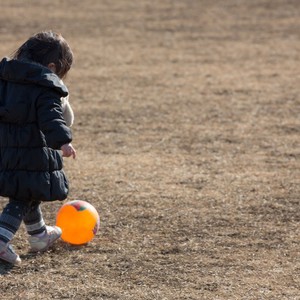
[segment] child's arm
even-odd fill
[[[37,101],[36,105],[37,111],[37,121],[40,129],[45,136],[45,140],[48,146],[53,149],[60,150],[62,146],[66,144],[70,144],[72,140],[72,136],[71,131],[64,121],[62,110],[61,103],[60,99],[56,93],[51,93],[48,89],[45,94],[40,96]]]

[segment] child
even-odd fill
[[[13,264],[22,262],[11,246],[10,242],[23,221],[29,236],[31,251],[38,252],[47,250],[61,235],[61,229],[55,226],[46,226],[42,214],[40,206],[42,201],[65,200],[68,194],[68,181],[64,173],[62,156],[75,158],[76,152],[71,143],[72,135],[63,117],[62,98],[68,96],[68,90],[61,80],[65,77],[71,67],[73,60],[73,54],[68,44],[62,36],[51,31],[37,33],[31,37],[16,51],[11,59],[4,58],[0,63],[0,196],[8,197],[9,201],[0,216],[0,259]]]

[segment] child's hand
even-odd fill
[[[63,158],[64,157],[68,157],[72,156],[74,160],[76,157],[76,151],[73,147],[71,143],[68,144],[64,144],[61,148]]]

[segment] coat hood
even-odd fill
[[[68,96],[68,90],[59,77],[48,68],[36,63],[28,61],[16,60],[10,60],[4,57],[0,63],[0,79],[13,82],[20,83],[29,84],[31,83],[46,87],[51,88],[55,90],[63,97]]]

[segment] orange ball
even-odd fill
[[[56,225],[62,229],[62,234],[61,236],[62,240],[70,244],[76,245],[80,245],[85,244],[92,240],[96,234],[99,229],[100,223],[100,219],[98,213],[94,207],[89,203],[85,201],[79,200],[74,200],[64,204],[59,210],[57,214],[56,221]]]

